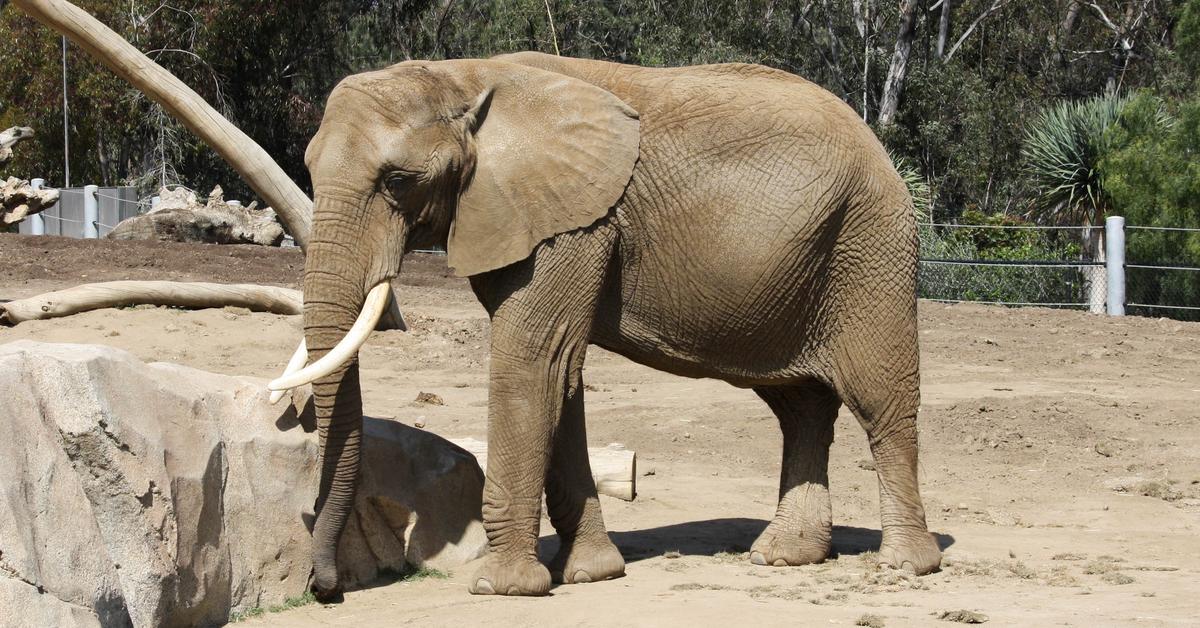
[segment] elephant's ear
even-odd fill
[[[638,157],[640,132],[638,113],[610,92],[578,79],[536,68],[495,61],[484,61],[477,67],[484,91],[472,110],[476,159],[474,176],[461,194],[448,239],[448,263],[459,276],[470,276],[499,268],[527,258],[539,243],[558,234],[591,225],[606,215],[623,195]]]

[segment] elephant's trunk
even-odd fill
[[[321,468],[313,540],[314,590],[320,599],[334,598],[340,591],[337,569],[337,545],[354,504],[357,484],[362,436],[362,406],[357,351],[353,351],[346,360],[313,381],[313,400],[320,442]],[[368,288],[388,278],[371,276],[378,272],[371,261],[363,224],[345,220],[345,216],[358,213],[346,207],[330,207],[344,203],[318,199],[314,216],[314,229],[306,258],[304,280],[304,327],[310,365],[317,363],[339,344],[353,328],[362,328],[362,322],[356,325]],[[377,299],[379,290],[373,290],[372,298]],[[369,321],[368,332],[375,324]]]

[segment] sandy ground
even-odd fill
[[[744,554],[774,511],[781,443],[775,419],[753,393],[710,380],[689,380],[654,371],[593,347],[586,370],[589,441],[596,446],[619,441],[639,453],[638,499],[630,503],[604,498],[605,521],[628,563],[625,579],[555,588],[548,599],[477,598],[466,593],[470,564],[443,579],[399,582],[350,593],[340,606],[313,605],[248,621],[247,625],[312,626],[519,626],[853,625],[869,614],[888,627],[938,625],[941,612],[967,610],[983,614],[991,625],[1200,625],[1200,324],[1141,318],[1112,319],[1065,311],[939,305],[921,303],[923,406],[920,420],[923,491],[930,525],[946,551],[942,572],[919,578],[873,568],[871,554],[879,542],[877,483],[862,430],[847,412],[838,421],[830,468],[837,556],[824,564],[792,568],[753,567]],[[464,282],[450,277],[438,257],[410,258],[399,291],[412,332],[376,332],[362,354],[366,411],[453,437],[485,438],[488,321]],[[230,309],[195,312],[160,308],[130,308],[0,328],[0,343],[21,339],[113,345],[147,360],[170,361],[217,372],[270,378],[281,370],[300,335],[299,319]],[[298,252],[236,247],[120,243],[0,236],[0,301],[94,280],[156,278],[296,284],[303,264]],[[437,393],[446,405],[415,404],[418,392]],[[543,554],[550,555],[557,540],[544,522]]]

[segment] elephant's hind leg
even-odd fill
[[[879,479],[882,534],[878,563],[922,575],[938,570],[942,553],[933,537],[928,531],[918,483],[918,437],[916,420],[919,404],[919,393],[915,358],[902,361],[879,361],[874,368],[843,373],[843,399],[859,420],[867,434]]]
[[[778,418],[783,435],[783,456],[778,507],[773,520],[754,543],[751,552],[751,560],[754,564],[779,566],[817,563],[826,559],[831,548],[832,519],[827,472],[829,449],[833,439],[833,430],[840,402],[837,396],[825,385],[814,381],[800,385],[756,388],[755,392],[766,401]]]
[[[581,372],[571,373],[564,402],[562,417],[556,432],[546,484],[546,501],[549,517],[561,540],[560,548],[548,567],[554,581],[571,584],[601,581],[624,576],[625,563],[622,556],[607,534],[588,458],[584,412],[584,389]]]

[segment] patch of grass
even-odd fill
[[[676,559],[681,558],[682,554],[679,550],[669,550],[664,553],[663,557],[667,559]]]
[[[1084,567],[1084,573],[1090,575],[1101,575],[1115,571],[1118,569],[1117,565],[1108,561],[1098,559],[1090,562]]]
[[[856,626],[865,626],[871,628],[884,628],[885,624],[884,619],[880,616],[872,614],[863,614],[855,623]]]
[[[1082,554],[1071,552],[1060,553],[1053,556],[1051,560],[1060,561],[1078,561],[1085,560],[1086,556]]]
[[[1069,573],[1067,566],[1059,566],[1052,569],[1046,579],[1046,583],[1051,586],[1062,587],[1069,587],[1078,586],[1079,582],[1074,576]]]
[[[681,584],[673,585],[669,590],[676,591],[686,591],[709,590],[731,590],[731,587],[717,584],[711,584],[690,582]]]
[[[804,585],[800,585],[788,588],[783,588],[777,585],[762,585],[748,588],[746,592],[751,598],[773,598],[794,601],[804,599],[806,594]]]
[[[317,602],[314,594],[310,591],[305,591],[302,595],[285,599],[283,603],[266,607],[255,607],[242,612],[231,614],[229,619],[230,623],[235,623],[261,616],[268,613],[277,613],[311,604]]]
[[[973,611],[965,610],[956,610],[952,611],[943,611],[935,616],[940,620],[968,624],[981,624],[988,621],[987,616]]]
[[[1140,495],[1159,499],[1170,502],[1177,501],[1183,498],[1183,494],[1170,485],[1169,481],[1156,481],[1152,480],[1138,483],[1131,492]]]
[[[1108,573],[1103,574],[1101,578],[1104,582],[1115,585],[1122,585],[1134,583],[1135,579],[1128,575],[1117,571],[1113,571]]]
[[[1030,580],[1037,577],[1037,572],[1020,561],[1010,561],[1005,564],[1005,566],[1009,573],[1021,579]]]
[[[715,553],[712,557],[719,562],[724,563],[732,563],[749,562],[749,553],[744,551],[733,549]]]
[[[386,568],[379,571],[377,575],[378,580],[392,583],[399,582],[416,582],[428,579],[448,579],[452,574],[437,569],[425,567],[417,568],[407,565],[403,569],[399,570],[392,568]]]

